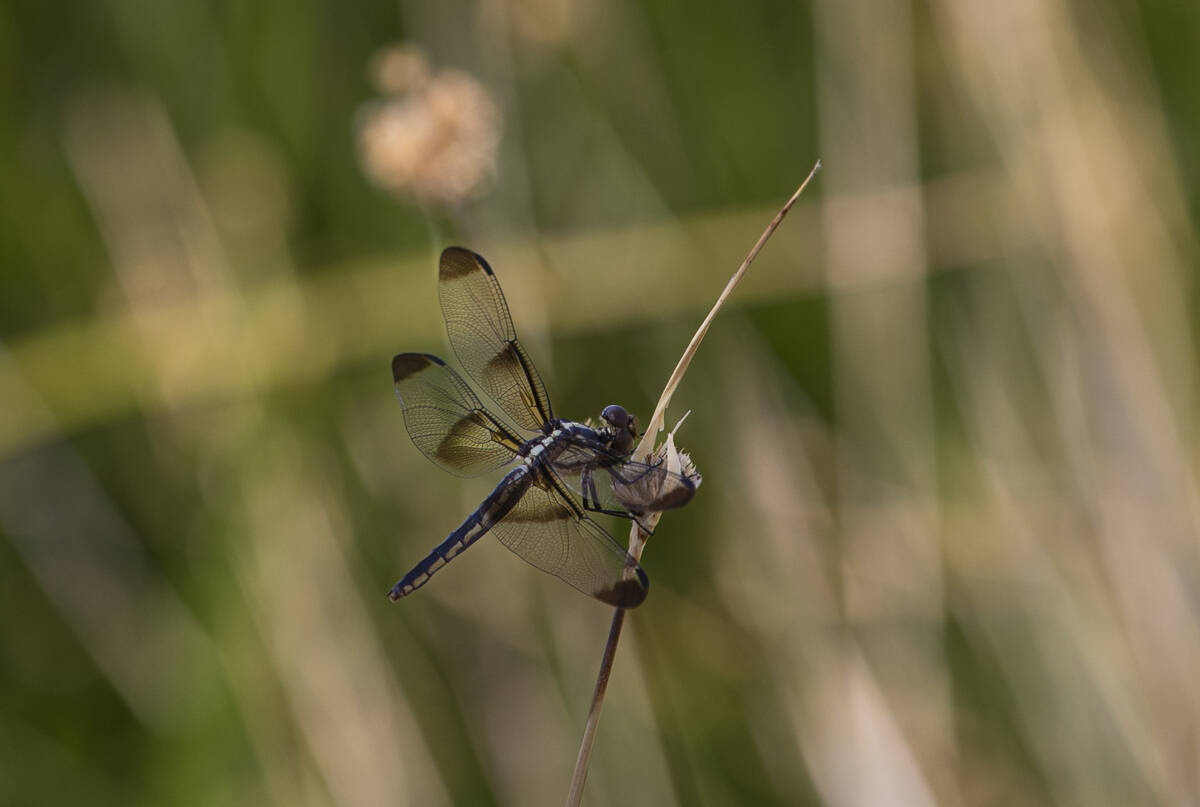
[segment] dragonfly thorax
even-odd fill
[[[559,421],[549,424],[546,431],[542,436],[530,440],[523,445],[517,455],[528,465],[537,462],[551,462],[560,453],[566,445],[566,431],[563,427],[567,425]]]

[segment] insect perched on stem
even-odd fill
[[[472,543],[490,532],[521,558],[607,604],[628,608],[643,602],[650,582],[636,560],[590,515],[597,513],[627,518],[650,530],[641,515],[681,507],[691,499],[701,479],[692,469],[671,470],[666,462],[642,462],[629,459],[639,435],[635,417],[617,404],[604,408],[599,427],[556,418],[542,380],[517,336],[500,286],[486,260],[469,250],[451,246],[440,255],[439,296],[451,344],[468,375],[496,402],[506,417],[490,412],[460,375],[435,355],[403,352],[392,359],[392,370],[407,429],[414,443],[430,460],[454,474],[472,476],[505,467],[510,469],[494,490],[468,518],[394,586],[389,595],[394,601],[413,592]]]

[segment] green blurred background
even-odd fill
[[[416,596],[391,605],[383,593],[475,506],[494,480],[464,482],[435,470],[409,442],[388,373],[390,356],[409,349],[448,354],[435,289],[437,251],[460,242],[490,258],[560,414],[583,419],[618,401],[646,418],[692,330],[776,210],[820,157],[825,165],[716,322],[667,414],[706,480],[689,508],[665,516],[642,561],[653,582],[649,600],[628,617],[584,799],[592,805],[1116,805],[1200,803],[1200,505],[1196,370],[1200,99],[1200,5],[1184,2],[704,2],[577,0],[31,3],[0,5],[0,805],[551,805],[564,799],[611,612],[485,539]]]

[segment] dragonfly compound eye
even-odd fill
[[[628,429],[633,417],[620,405],[609,405],[601,412],[601,418],[613,428],[618,431],[620,431]]]

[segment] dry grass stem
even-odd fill
[[[658,433],[662,428],[666,410],[692,359],[715,317],[738,284],[767,241],[771,237],[791,208],[821,167],[821,163],[818,159],[806,178],[774,217],[728,282],[710,311],[697,330],[674,369],[646,426],[644,434],[633,455],[638,460],[649,456]]]
[[[662,430],[666,408],[713,321],[763,247],[821,167],[819,159],[805,179],[773,218],[725,287],[690,341],[667,382],[643,435],[633,454],[634,459],[646,460],[653,452],[657,433]],[[606,692],[625,615],[625,609],[616,607],[605,647],[566,803],[568,807],[577,807],[581,801],[602,705]],[[691,467],[690,458],[675,448],[674,433],[687,418],[685,413],[658,452],[672,470]],[[631,525],[629,553],[639,561],[648,536],[635,520]],[[652,530],[658,523],[662,513],[646,513],[642,520]]]

